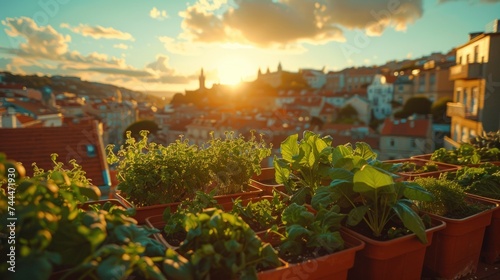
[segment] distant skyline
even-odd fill
[[[351,0],[220,0],[176,1],[164,0],[142,1],[125,0],[119,1],[34,0],[18,1],[0,0],[0,70],[20,74],[80,76],[83,80],[114,84],[143,92],[154,91],[182,92],[198,88],[198,76],[202,67],[206,75],[208,88],[214,83],[232,84],[241,80],[250,81],[255,79],[258,71],[275,71],[280,61],[285,71],[297,71],[301,68],[323,69],[333,71],[353,66],[381,65],[388,61],[416,58],[436,52],[444,53],[468,41],[469,32],[484,31],[485,25],[500,17],[500,0]]]

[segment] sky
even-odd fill
[[[416,58],[436,52],[445,53],[467,41],[469,32],[484,31],[485,25],[500,17],[500,0],[279,0],[150,0],[146,1],[128,0],[84,0],[0,0],[0,70],[21,74],[78,76],[84,80],[113,84],[144,92],[164,91],[181,92],[198,89],[198,77],[203,67],[208,88],[215,83],[229,84],[255,80],[258,70],[275,72],[280,62],[284,70],[294,72],[304,69],[335,71],[354,66],[381,65],[388,61]]]

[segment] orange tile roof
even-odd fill
[[[411,125],[412,120],[405,120],[402,122],[401,120],[397,120],[385,119],[381,133],[382,136],[399,136],[416,137],[420,137],[425,138],[431,125],[431,119],[421,119],[413,120],[414,126]]]
[[[34,174],[31,165],[35,161],[38,167],[47,170],[52,169],[53,165],[51,159],[51,154],[56,152],[59,156],[58,161],[64,163],[66,168],[72,168],[66,164],[73,158],[78,163],[86,173],[87,178],[91,179],[93,184],[97,186],[107,186],[109,183],[108,170],[103,143],[98,133],[97,121],[92,123],[76,124],[71,126],[53,127],[15,128],[4,128],[0,129],[0,151],[6,154],[8,158],[22,163],[25,166],[28,177]],[[89,156],[86,149],[87,145],[93,145],[95,149],[95,156]]]

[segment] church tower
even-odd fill
[[[199,77],[199,89],[206,89],[205,84],[205,77],[204,75],[203,68],[201,68],[201,73]]]

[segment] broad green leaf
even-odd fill
[[[434,195],[423,188],[418,184],[414,182],[401,182],[399,183],[404,184],[404,196],[409,199],[419,201],[424,201],[428,202],[434,200]]]
[[[340,145],[336,147],[335,148],[332,153],[332,164],[336,167],[340,167],[342,166],[338,166],[338,162],[343,159],[346,158],[352,158],[352,149],[350,149],[346,146],[344,145]]]
[[[361,221],[362,221],[367,212],[369,211],[370,207],[367,205],[363,205],[352,209],[349,213],[347,219],[347,224],[351,226],[356,226]]]
[[[298,154],[299,152],[298,138],[298,134],[293,134],[288,137],[282,142],[280,147],[281,149],[282,158],[289,162],[293,162],[293,156]]]
[[[325,232],[313,235],[309,241],[307,245],[312,248],[321,248],[326,250],[331,253],[338,251],[344,248],[344,241],[338,231],[333,232]]]
[[[355,173],[353,178],[354,184],[353,190],[360,193],[365,192],[371,191],[378,188],[385,186],[390,185],[394,183],[393,178],[389,175],[380,171],[374,167],[368,165],[364,165],[359,171]]]
[[[393,209],[403,223],[405,227],[411,231],[416,234],[416,235],[422,243],[427,243],[427,240],[425,230],[425,226],[422,220],[418,214],[403,200],[398,200],[396,204],[393,207]]]
[[[293,240],[301,239],[302,236],[306,236],[310,234],[311,233],[309,230],[302,226],[298,224],[293,224],[291,225],[286,227],[287,233],[287,238]]]
[[[323,175],[325,176],[323,177],[328,177],[333,180],[336,179],[352,181],[353,177],[353,173],[343,168],[330,168],[326,169]]]
[[[303,166],[311,168],[315,165],[317,159],[313,151],[313,147],[308,143],[304,142],[300,144],[300,150],[299,155],[301,155],[302,156],[299,161],[300,166]]]
[[[302,186],[293,194],[291,198],[291,202],[301,205],[306,203],[307,202],[307,198],[311,195],[312,191],[310,187],[308,186]]]
[[[280,184],[284,184],[290,179],[290,175],[291,171],[290,172],[289,164],[282,159],[278,159],[275,155],[274,159],[275,177],[276,182]]]
[[[377,154],[373,152],[373,151],[370,146],[370,145],[364,142],[358,142],[356,143],[355,154],[356,154],[360,156],[364,159],[369,162],[377,158]]]
[[[318,188],[315,193],[311,200],[311,204],[315,210],[319,210],[321,207],[328,208],[329,205],[334,204],[340,203],[346,196],[350,197],[352,186],[352,181],[336,179],[331,182],[329,186],[323,186]]]

